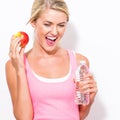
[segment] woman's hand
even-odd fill
[[[86,74],[84,78],[81,79],[87,79],[85,80],[81,80],[79,83],[79,89],[81,93],[86,94],[84,93],[89,93],[90,97],[90,101],[88,105],[79,105],[80,119],[80,120],[84,120],[89,113],[91,106],[94,101],[96,94],[98,90],[97,89],[97,84],[95,80],[94,79],[93,74],[89,73],[87,75]]]
[[[97,89],[97,85],[96,81],[95,81],[92,73],[88,73],[87,76],[86,74],[84,78],[81,78],[86,80],[81,80],[79,84],[79,88],[80,92],[86,94],[84,93],[89,93],[90,97],[90,103],[93,103],[95,96],[98,90]]]
[[[20,38],[15,38],[14,35],[11,37],[10,45],[9,56],[11,60],[12,64],[16,70],[17,71],[18,71],[22,68],[23,70],[24,66],[24,49],[26,48],[21,48],[20,46],[21,42],[20,44]]]

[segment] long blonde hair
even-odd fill
[[[67,21],[69,21],[69,11],[67,6],[64,0],[34,0],[31,11],[31,16],[28,22],[28,23],[31,22],[36,21],[40,16],[44,10],[48,8],[63,12],[67,15]]]

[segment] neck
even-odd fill
[[[57,48],[51,51],[48,51],[41,48],[38,49],[37,47],[33,47],[30,52],[32,56],[36,57],[34,56],[39,57],[47,57],[45,58],[49,57],[56,56],[60,55],[63,51],[64,50],[60,47]]]

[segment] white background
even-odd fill
[[[66,32],[64,38],[63,36],[62,44],[64,47],[72,49],[83,54],[88,57],[90,61],[90,65],[91,69],[95,76],[98,86],[98,93],[96,97],[95,101],[88,116],[86,120],[120,120],[120,114],[119,110],[120,104],[120,93],[119,95],[120,87],[120,76],[119,72],[120,66],[120,52],[119,54],[120,49],[119,45],[120,37],[120,5],[119,0],[66,0],[67,3],[70,10],[70,21]],[[0,120],[14,120],[12,112],[12,106],[9,92],[7,87],[5,75],[5,63],[8,59],[9,44],[11,35],[17,31],[22,30],[26,31],[30,37],[30,41],[26,49],[29,49],[32,45],[33,38],[32,37],[32,29],[30,25],[25,25],[29,19],[31,7],[33,0],[5,0],[0,2],[0,59]]]

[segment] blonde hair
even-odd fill
[[[31,11],[31,16],[28,22],[28,23],[31,22],[36,21],[42,13],[42,12],[48,8],[56,10],[63,12],[67,15],[67,21],[69,21],[69,11],[67,6],[64,0],[34,0]]]

